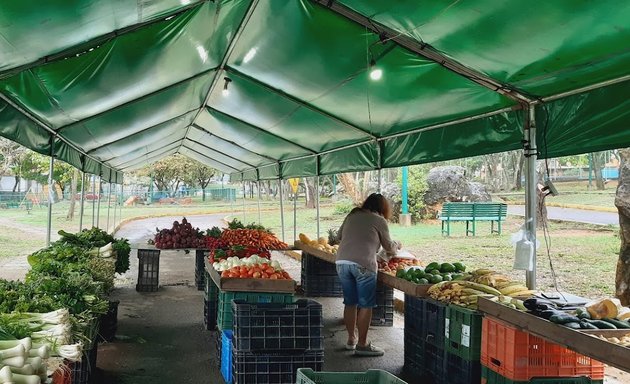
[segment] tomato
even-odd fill
[[[265,279],[269,278],[269,274],[265,272],[264,271],[261,275],[262,278]]]
[[[288,272],[287,271],[283,271],[282,274],[285,279],[289,279],[291,278]]]
[[[222,270],[221,277],[229,277],[228,275],[230,274],[229,271],[225,270],[223,272]]]
[[[253,273],[252,277],[255,278],[260,278],[261,276],[261,275],[260,271],[257,271]]]
[[[248,272],[244,272],[240,273],[238,277],[241,278],[247,278],[250,276],[246,273]]]
[[[279,278],[278,275],[279,274],[273,273],[269,276],[270,279],[274,279],[275,280]]]
[[[242,266],[239,268],[239,272],[242,273],[247,273],[248,269],[247,266]]]
[[[248,277],[252,277],[254,273],[254,269],[249,269],[247,273]]]

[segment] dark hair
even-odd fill
[[[361,207],[362,209],[370,211],[378,214],[382,216],[386,219],[389,219],[391,215],[391,208],[389,203],[383,195],[379,193],[372,193],[364,202]]]

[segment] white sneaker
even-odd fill
[[[375,346],[370,342],[365,346],[361,346],[357,345],[354,354],[358,356],[382,356],[384,355],[384,351],[382,348]]]

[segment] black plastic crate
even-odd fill
[[[100,317],[99,324],[99,330],[98,332],[100,340],[110,342],[114,340],[117,329],[117,321],[118,307],[120,302],[118,300],[114,301],[110,301],[109,304],[108,312],[104,314]]]
[[[305,252],[302,252],[302,256],[301,261],[302,271],[310,275],[323,276],[332,276],[337,275],[336,264],[321,259]]]
[[[410,295],[406,294],[404,304],[404,324],[405,334],[412,332],[417,334],[422,337],[423,324],[424,310],[424,300]]]
[[[414,376],[422,374],[424,370],[424,356],[425,350],[424,346],[425,344],[422,338],[422,335],[409,331],[405,328],[404,337],[404,370]]]
[[[310,368],[316,371],[321,371],[323,366],[324,358],[324,352],[307,352],[299,354],[284,354],[280,353],[268,354],[256,354],[249,352],[239,352],[233,349],[233,384],[296,384],[296,373],[298,368]]]
[[[219,329],[215,328],[215,332],[213,332],[213,336],[212,340],[213,342],[216,355],[216,359],[215,363],[218,369],[220,370],[221,363],[222,349],[222,333]]]
[[[68,362],[67,364],[71,369],[71,384],[87,384],[92,381],[96,368],[98,345],[99,342],[95,341],[91,349],[83,352],[82,360],[78,362]]]
[[[140,292],[153,292],[158,290],[159,284],[159,268],[160,250],[144,249],[138,249],[138,256],[139,261],[138,272],[138,278],[136,286],[136,290]]]
[[[216,286],[209,273],[204,271],[204,296],[205,300],[210,301],[219,301],[219,288]]]
[[[204,325],[206,330],[212,330],[216,329],[217,325],[218,305],[218,301],[210,301],[204,300],[204,308],[203,319]]]
[[[445,345],[445,326],[446,304],[430,299],[424,300],[423,323],[423,335],[425,342],[443,349]]]
[[[251,303],[241,300],[232,300],[234,334],[233,341],[234,347],[238,352],[277,351],[323,351],[323,328],[322,305],[316,301],[304,299],[300,299],[292,303]]]
[[[449,376],[448,383],[445,378],[446,374],[445,365],[445,351],[443,347],[439,347],[425,342],[424,349],[424,376],[432,379],[431,381],[436,384],[450,384],[451,375],[450,371],[448,374]]]
[[[343,292],[341,282],[337,275],[331,276],[313,276],[302,274],[302,287],[304,292],[304,296],[309,297],[343,297]]]
[[[481,364],[479,360],[471,361],[466,360],[455,354],[445,352],[445,372],[448,372],[448,376],[449,384],[462,384],[479,383],[481,379]]]
[[[207,256],[207,251],[202,249],[197,249],[195,252],[195,279],[196,285],[198,290],[204,290],[205,284],[205,260]]]
[[[394,310],[394,301],[393,288],[386,286],[380,282],[377,283],[376,300],[377,307],[373,309],[371,323],[372,326],[393,326]]]

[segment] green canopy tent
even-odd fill
[[[232,175],[235,180],[273,179],[385,168],[500,152],[526,147],[531,180],[535,159],[630,146],[630,52],[628,48],[630,3],[580,0],[532,1],[508,0],[432,1],[326,0],[205,0],[124,0],[115,2],[87,0],[50,0],[42,2],[9,2],[0,6],[0,135],[103,178],[107,182],[121,183],[123,171],[133,170],[174,153],[184,154]],[[528,189],[528,213],[531,217],[535,197],[532,184]]]

